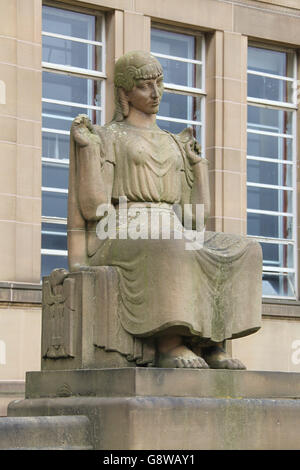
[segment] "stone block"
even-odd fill
[[[118,312],[119,300],[118,287],[118,276],[114,267],[100,267],[92,271],[85,271],[68,274],[60,285],[53,285],[53,272],[50,277],[45,277],[43,281],[42,347],[42,369],[53,370],[109,367],[133,367],[145,358],[146,364],[152,361],[147,359],[147,354],[154,355],[149,341],[143,341],[128,334],[119,323]]]
[[[40,276],[39,268],[40,268],[40,238],[41,229],[40,222],[35,221],[35,223],[26,222],[28,223],[16,223],[16,245],[15,249],[16,257],[16,272],[15,281],[33,283],[38,283]],[[40,201],[37,201],[36,207],[40,207]],[[23,203],[20,207],[24,207]]]
[[[40,43],[41,41],[42,11],[42,2],[39,0],[16,0],[17,4],[17,38],[26,41],[31,42],[35,42]]]
[[[32,147],[23,145],[19,145],[17,151],[16,172],[17,194],[21,196],[30,197],[36,197],[41,198],[41,150],[37,148]]]
[[[16,145],[10,143],[4,142],[0,142],[0,165],[2,169],[0,173],[0,181],[1,193],[16,194],[16,189],[17,185],[16,180],[16,171],[17,149]]]
[[[183,8],[182,2],[174,2],[174,0],[164,0],[164,2],[157,0],[153,0],[150,2],[147,0],[136,0],[135,6],[135,10],[148,16],[154,18],[158,18],[162,20],[175,21],[182,24],[193,25],[197,27],[209,28],[230,31],[232,30],[232,10],[233,6],[229,3],[225,3],[214,0],[189,0],[188,4],[188,8]]]
[[[47,371],[27,374],[26,400],[12,402],[9,407],[9,416],[49,416],[81,414],[88,417],[92,425],[92,444],[95,449],[115,450],[161,449],[186,450],[198,449],[215,450],[260,450],[299,449],[300,415],[300,374],[238,371],[139,368],[128,369],[65,371]]]
[[[6,2],[6,0],[0,0],[0,8],[1,12],[5,12],[5,14],[0,15],[0,25],[1,35],[6,36],[15,37],[16,33],[16,29],[17,7],[17,0],[11,0],[10,2]]]
[[[124,11],[124,53],[134,50],[141,50],[150,51],[150,39],[151,23],[149,17],[138,14]],[[134,36],[132,33],[134,30]]]
[[[0,104],[0,112],[6,115],[15,116],[17,113],[17,95],[16,91],[17,87],[17,69],[14,65],[6,64],[0,64],[0,71],[1,81],[3,81],[5,85],[5,100],[3,104]]]
[[[16,216],[16,197],[13,195],[5,194],[1,194],[0,197],[0,219],[3,220],[15,220]]]
[[[0,417],[7,416],[7,407],[10,402],[14,400],[19,400],[24,399],[25,393],[25,381],[12,381],[6,380],[4,381],[0,381]]]
[[[26,376],[26,398],[30,399],[43,398],[54,398],[66,396],[96,396],[100,397],[141,396],[157,396],[207,398],[287,398],[300,399],[300,373],[248,371],[242,370],[234,371],[230,370],[204,369],[169,369],[136,367],[138,368],[108,369],[100,369],[36,371],[28,372]]]
[[[21,417],[1,418],[0,423],[0,449],[5,450],[92,450],[90,439],[90,423],[87,417],[83,416],[53,416],[51,417]]]
[[[300,41],[300,17],[295,15],[285,15],[278,11],[262,10],[258,10],[254,8],[250,8],[245,5],[233,5],[233,23],[234,31],[253,38],[258,38],[261,40],[269,40],[298,46]]]
[[[7,116],[0,116],[0,140],[3,141],[12,143],[16,143],[17,141],[17,121],[15,118]]]
[[[29,121],[18,119],[17,126],[18,144],[35,147],[37,148],[41,148],[41,122],[37,122]]]
[[[1,250],[0,263],[0,280],[6,279],[13,280],[15,279],[15,264],[16,256],[15,252],[16,234],[16,224],[12,221],[0,220],[0,240],[1,246],[5,246],[5,250]]]
[[[19,67],[17,74],[17,96],[18,94],[17,109],[18,117],[31,120],[38,121],[40,120],[41,115],[42,77],[41,70],[27,69]]]

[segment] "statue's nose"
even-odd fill
[[[152,98],[158,98],[159,94],[158,92],[158,88],[156,84],[154,84],[152,88],[152,92],[151,94]]]

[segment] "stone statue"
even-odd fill
[[[102,127],[92,125],[87,116],[81,114],[72,122],[71,135],[68,229],[69,267],[71,273],[97,270],[108,267],[117,273],[118,304],[116,320],[119,326],[109,335],[117,334],[118,327],[139,344],[153,344],[155,358],[151,364],[161,367],[170,367],[244,369],[244,365],[237,359],[232,359],[223,348],[224,340],[237,338],[256,332],[261,326],[261,289],[262,257],[260,245],[241,236],[203,231],[204,243],[199,247],[187,250],[187,236],[183,224],[187,223],[194,233],[198,230],[195,207],[204,207],[204,221],[209,214],[210,208],[207,160],[201,157],[200,148],[189,128],[176,136],[160,129],[155,122],[163,92],[163,72],[160,63],[149,53],[137,51],[125,54],[117,62],[115,68],[115,115],[110,123]],[[130,222],[139,224],[140,237],[124,237],[124,229]],[[98,229],[108,226],[115,224],[115,236],[103,236]],[[168,219],[170,237],[163,237],[164,223]],[[125,222],[121,215],[123,200],[129,215]],[[180,208],[185,221],[180,223]],[[98,208],[106,207],[106,214]]]

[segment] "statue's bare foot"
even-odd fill
[[[208,365],[203,358],[198,356],[185,346],[182,344],[177,346],[165,353],[161,352],[159,354],[158,363],[158,367],[167,368],[186,368],[207,369]]]
[[[218,345],[213,347],[203,348],[202,354],[210,368],[217,369],[243,370],[247,368],[244,365],[240,360],[231,358],[222,347]]]

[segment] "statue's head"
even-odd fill
[[[143,80],[152,80],[161,79],[160,95],[159,100],[160,100],[162,94],[163,88],[162,82],[163,74],[162,66],[156,58],[148,52],[140,51],[134,51],[126,54],[119,58],[115,65],[114,81],[115,89],[115,107],[116,105],[114,120],[121,121],[128,115],[129,107],[125,94],[131,91]]]

